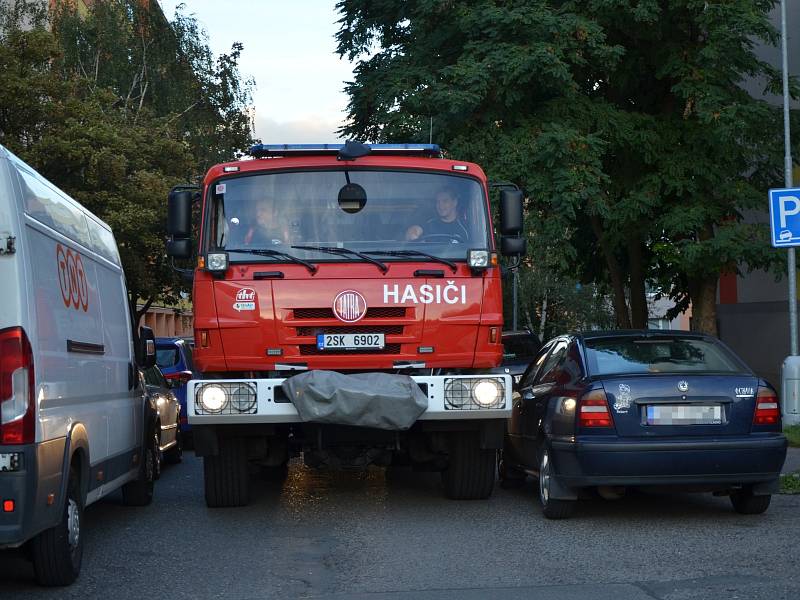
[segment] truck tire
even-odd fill
[[[481,449],[479,437],[476,432],[462,432],[451,435],[449,442],[449,465],[442,473],[442,481],[445,494],[448,498],[461,500],[482,499],[488,498],[493,490],[495,480],[496,450]]]
[[[145,506],[150,504],[153,498],[154,484],[156,477],[156,462],[159,458],[160,452],[158,445],[157,436],[151,435],[148,439],[148,444],[145,448],[142,455],[142,462],[137,479],[122,486],[123,502],[129,506]]]
[[[81,531],[83,515],[83,501],[81,497],[79,480],[75,471],[70,470],[65,500],[61,520],[57,525],[38,534],[31,542],[31,551],[36,579],[39,584],[45,586],[65,586],[73,583],[80,573],[83,551],[83,536]]]
[[[218,455],[204,457],[204,482],[206,503],[209,508],[245,506],[248,502],[249,482],[249,475],[245,440],[241,438],[221,438],[218,443]]]

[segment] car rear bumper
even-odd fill
[[[673,441],[635,440],[551,440],[553,466],[560,483],[568,487],[583,487],[603,485],[626,486],[707,486],[711,488],[773,481],[778,478],[786,456],[787,440],[782,434],[725,439],[710,439]]]

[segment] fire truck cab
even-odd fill
[[[198,455],[204,458],[205,495],[208,506],[235,506],[247,503],[251,466],[278,480],[285,475],[288,459],[301,453],[307,466],[361,469],[368,465],[410,464],[419,469],[441,471],[445,495],[455,499],[488,498],[494,486],[496,455],[511,408],[511,377],[489,372],[502,361],[502,307],[501,276],[494,239],[486,176],[477,164],[444,159],[437,145],[366,145],[350,142],[343,145],[255,145],[252,158],[214,166],[206,175],[199,192],[177,187],[169,196],[167,253],[178,258],[198,257],[193,279],[195,360],[202,377],[188,383],[187,408]],[[502,254],[518,256],[523,253],[521,192],[502,191],[500,225]],[[192,236],[192,203],[203,203],[196,248]]]

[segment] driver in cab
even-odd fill
[[[405,240],[410,241],[440,236],[442,241],[452,241],[456,240],[465,241],[470,237],[465,225],[459,217],[459,200],[450,190],[442,190],[436,194],[436,209],[437,215],[421,225],[412,225],[406,230]]]

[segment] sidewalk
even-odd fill
[[[789,447],[787,451],[787,456],[781,473],[791,473],[800,471],[800,448],[794,447]]]

